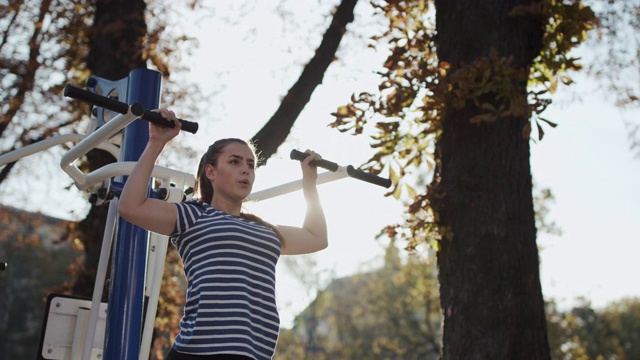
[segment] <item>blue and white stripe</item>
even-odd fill
[[[280,242],[274,231],[263,225],[219,211],[200,201],[190,201],[177,204],[178,218],[175,231],[170,238],[182,258],[188,283],[187,296],[183,317],[180,323],[181,330],[173,345],[176,351],[192,354],[240,354],[260,360],[271,359],[275,350],[279,329],[279,318],[275,297],[275,267],[280,255]]]

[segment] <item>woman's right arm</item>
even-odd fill
[[[136,165],[127,179],[119,200],[118,211],[123,218],[133,224],[152,232],[164,235],[170,235],[174,230],[178,213],[174,204],[161,200],[147,197],[147,193],[152,171],[156,161],[168,141],[175,137],[180,132],[180,123],[174,120],[175,127],[171,128],[150,124],[149,140]],[[171,111],[161,110],[161,114],[166,118],[174,119],[175,115]]]

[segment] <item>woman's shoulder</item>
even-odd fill
[[[204,218],[209,218],[209,215],[215,211],[209,204],[200,200],[195,199],[191,200],[188,200],[181,202],[175,204],[177,211],[176,231],[173,233],[178,234],[184,232],[197,222]]]
[[[178,212],[181,213],[201,214],[208,213],[215,211],[210,205],[203,201],[198,199],[191,199],[175,204],[178,209]]]
[[[191,200],[186,200],[179,203],[177,203],[177,205],[191,207],[195,207],[200,208],[204,210],[211,208],[212,209],[211,205],[207,204],[207,203],[199,199],[189,199]]]

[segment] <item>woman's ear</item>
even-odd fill
[[[208,164],[206,165],[205,166],[205,174],[207,178],[211,181],[212,181],[215,179],[216,173],[216,169],[213,165],[209,164]]]

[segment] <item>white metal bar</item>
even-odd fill
[[[88,323],[90,309],[84,307],[80,307],[77,312],[73,338],[71,346],[71,351],[70,360],[78,360],[89,359],[89,357],[80,357],[83,351],[82,349],[88,344],[90,349],[93,342],[93,337],[88,337],[86,332]]]
[[[84,175],[75,164],[75,161],[89,152],[99,144],[104,142],[121,130],[127,125],[139,117],[130,112],[124,115],[120,114],[116,116],[100,128],[89,135],[83,140],[67,152],[62,158],[60,162],[61,168],[74,180],[77,187],[81,190],[87,190],[86,179]]]
[[[108,164],[85,175],[83,188],[80,190],[89,190],[93,189],[107,179],[119,176],[127,176],[130,174],[137,162],[129,161],[124,162],[119,162]],[[152,171],[152,177],[175,183],[177,188],[181,189],[186,186],[191,187],[195,186],[195,175],[156,165]]]
[[[107,222],[104,229],[103,239],[93,292],[90,315],[87,330],[87,339],[91,340],[85,342],[82,354],[82,359],[89,359],[91,354],[93,342],[98,321],[98,318],[103,291],[111,248],[116,222],[117,216],[118,199],[114,198],[109,203],[107,218]]]
[[[85,139],[88,135],[76,134],[62,134],[46,139],[40,141],[36,143],[28,145],[10,152],[1,156],[0,157],[0,166],[17,161],[23,158],[48,149],[54,146],[70,142],[77,143]],[[109,142],[102,142],[95,147],[107,151],[116,158],[118,158],[119,151],[119,147]]]
[[[168,237],[151,232],[150,237],[148,255],[148,263],[146,284],[146,288],[148,296],[148,300],[143,329],[139,358],[141,360],[149,359],[149,355],[157,311],[158,301],[161,287],[165,261],[168,244]]]
[[[282,195],[302,189],[302,179],[287,183],[263,190],[251,194],[244,200],[254,202],[264,200]],[[317,179],[316,184],[321,184],[326,183],[347,177],[348,175],[346,167],[339,166],[336,172],[329,171],[319,174]]]

